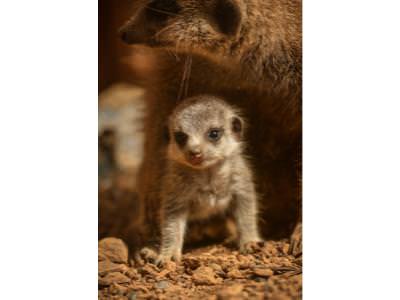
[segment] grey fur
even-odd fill
[[[234,120],[239,120],[243,123],[238,111],[221,100],[212,96],[197,96],[183,101],[174,111],[169,120],[168,124],[170,137],[167,153],[167,164],[162,183],[161,194],[162,203],[161,214],[161,221],[162,237],[160,253],[157,263],[162,263],[170,259],[180,261],[187,221],[205,219],[215,214],[231,211],[237,224],[239,236],[239,244],[241,251],[246,252],[250,243],[260,241],[257,225],[257,198],[251,170],[242,152],[243,146],[243,129],[239,132],[235,131],[232,125]],[[223,131],[219,141],[210,141],[207,134],[211,128],[217,128]],[[178,131],[187,134],[188,138],[186,144],[182,146],[176,143],[173,134]],[[202,163],[194,165],[190,162],[190,156],[192,152],[202,153]]]

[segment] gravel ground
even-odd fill
[[[165,266],[160,268],[149,262],[130,260],[127,245],[120,239],[110,237],[100,240],[98,256],[99,264],[98,273],[99,299],[244,299],[302,299],[302,256],[296,257],[288,254],[289,244],[287,240],[277,241],[267,241],[259,245],[254,253],[246,255],[239,254],[235,248],[221,245],[215,245],[193,249],[185,252],[180,263],[169,262]],[[156,253],[151,250],[147,249],[147,258]]]

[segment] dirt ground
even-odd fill
[[[296,257],[288,254],[289,245],[288,241],[268,241],[260,245],[253,254],[243,255],[233,248],[220,245],[209,246],[195,249],[185,252],[180,263],[169,262],[165,266],[160,268],[151,263],[137,262],[129,258],[128,249],[122,239],[106,238],[99,241],[99,252],[98,256],[99,264],[98,276],[99,288],[99,299],[244,299],[302,299],[302,256]]]

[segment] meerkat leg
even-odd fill
[[[255,193],[249,193],[246,195],[242,193],[236,195],[236,205],[234,213],[238,229],[239,237],[239,245],[241,253],[248,253],[254,251],[254,248],[256,248],[258,243],[262,241],[259,235],[257,225],[257,205],[256,200]]]
[[[180,262],[183,245],[186,225],[186,215],[181,214],[177,215],[167,216],[165,220],[162,225],[162,237],[160,253],[156,261],[156,265],[161,265],[167,261],[172,259],[177,262]]]

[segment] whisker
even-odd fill
[[[192,57],[191,55],[187,55],[185,61],[183,72],[182,79],[180,87],[178,96],[178,100],[182,100],[183,98],[187,97],[189,84],[190,72],[191,74]]]
[[[174,27],[176,25],[172,24],[170,25],[169,25],[161,29],[153,35],[153,38],[158,39],[158,36],[164,32],[164,31],[169,30],[169,29]]]
[[[173,13],[166,11],[154,8],[155,7],[148,6],[146,5],[145,7],[150,10],[160,13],[167,15],[174,16],[178,16],[178,14]]]
[[[192,62],[192,55],[190,51],[187,59],[188,63],[187,64],[187,75],[185,88],[185,92],[184,97],[187,97],[188,93],[189,86],[189,82],[191,74]]]

